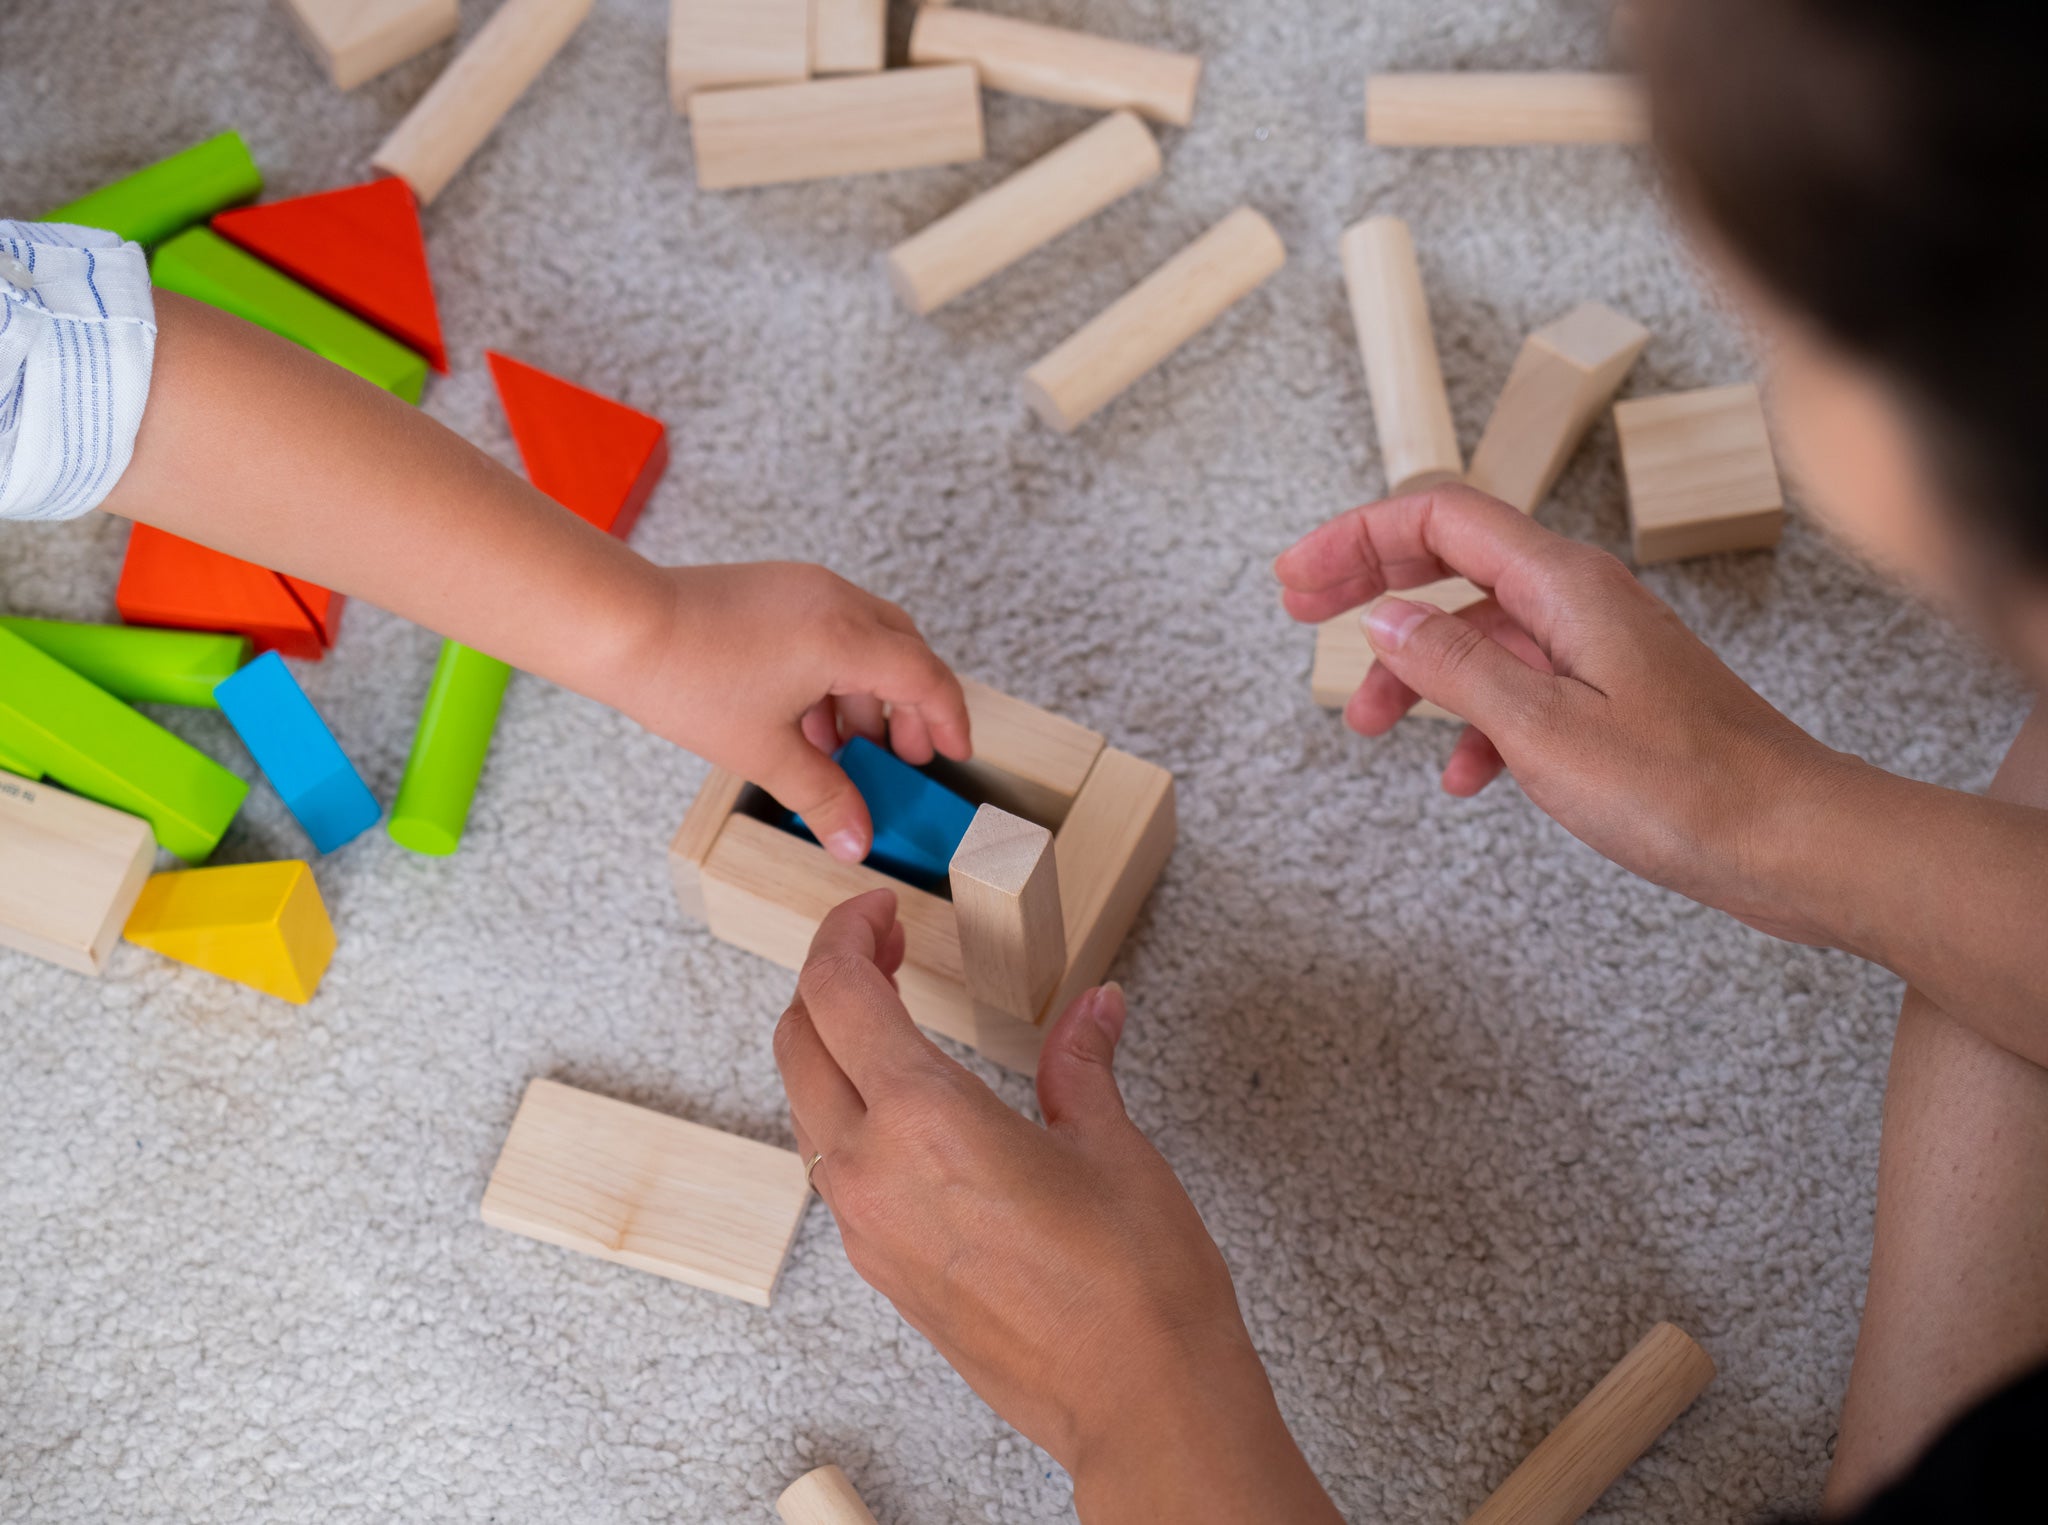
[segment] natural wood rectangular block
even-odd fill
[[[919,10],[910,38],[910,57],[914,63],[967,63],[976,67],[987,88],[1056,102],[1104,110],[1128,108],[1162,123],[1184,126],[1191,120],[1203,65],[1198,57],[963,8],[925,6]]]
[[[811,0],[811,72],[820,75],[879,72],[885,67],[887,0]]]
[[[812,73],[812,0],[671,0],[668,63],[671,105],[678,112],[688,111],[691,96],[698,90],[802,81]]]
[[[767,1307],[810,1194],[802,1162],[797,1154],[547,1080],[529,1083],[483,1198],[481,1216],[488,1225]]]
[[[907,948],[897,985],[914,1020],[1024,1074],[1035,1070],[1045,1028],[978,1007],[967,985],[958,918],[954,904],[864,865],[841,864],[819,847],[725,803],[727,775],[713,775],[670,847],[682,897],[700,893],[713,935],[792,970],[801,967],[818,924],[832,908],[870,889],[894,891]],[[1102,745],[1095,734],[980,684],[965,684],[978,757],[965,771],[972,782],[1008,777],[1011,798],[1058,798],[1059,811],[1030,817],[1052,829],[1067,958],[1058,989],[1045,1007],[1056,1014],[1079,991],[1101,981],[1170,854],[1175,836],[1173,781],[1168,771]]]
[[[1221,220],[1027,371],[1023,380],[1024,397],[1044,421],[1064,434],[1071,432],[1280,269],[1287,251],[1267,220],[1251,207],[1241,207]]]
[[[890,71],[784,85],[706,92],[691,104],[692,133],[699,189],[728,189],[977,160],[984,154],[980,91],[972,67],[958,65]]]
[[[1158,174],[1163,163],[1153,134],[1134,113],[1119,110],[897,246],[887,256],[892,280],[899,297],[915,314],[928,314],[1044,245]]]
[[[1639,81],[1625,75],[1593,73],[1467,73],[1372,74],[1366,80],[1366,134],[1369,143],[1386,146],[1470,146],[1644,142],[1649,136],[1649,103]]]
[[[1782,491],[1758,390],[1747,383],[1623,402],[1614,408],[1629,496],[1633,553],[1637,564],[1729,551],[1775,547],[1784,525]]]
[[[1463,466],[1413,241],[1406,223],[1392,216],[1375,216],[1351,226],[1342,236],[1340,256],[1379,441],[1388,492],[1396,495],[1462,476]]]
[[[1548,494],[1571,455],[1648,343],[1650,331],[1626,316],[1597,302],[1588,302],[1530,335],[1523,345],[1467,470],[1466,483],[1531,514]]]
[[[101,974],[156,860],[156,842],[147,821],[28,779],[0,773],[0,947],[16,949],[84,974]]]
[[[979,1008],[1027,1022],[1042,1022],[1046,1005],[1067,966],[1063,914],[1051,832],[1045,827],[983,804],[948,866],[967,989]]]
[[[1341,614],[1317,626],[1311,686],[1314,701],[1319,707],[1343,710],[1377,659],[1361,622],[1373,603]],[[1455,613],[1486,597],[1486,591],[1460,576],[1389,595]],[[1457,720],[1457,716],[1426,700],[1418,700],[1409,715],[1419,718]]]
[[[454,34],[459,22],[458,0],[285,0],[286,8],[310,47],[322,60],[336,89],[348,90]]]

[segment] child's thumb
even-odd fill
[[[1037,1072],[1037,1086],[1043,1117],[1050,1128],[1082,1129],[1107,1119],[1124,1120],[1127,1114],[1112,1068],[1128,1009],[1121,986],[1111,983],[1082,992],[1056,1021],[1045,1038]]]
[[[772,774],[757,780],[774,798],[795,812],[810,831],[834,858],[847,863],[858,863],[866,857],[872,838],[872,826],[866,803],[845,772],[831,758],[799,735],[795,737]]]

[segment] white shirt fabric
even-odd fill
[[[146,255],[139,246],[99,230],[65,224],[35,224],[0,220],[0,519],[57,520],[83,516],[101,503],[129,465],[148,392],[157,333]]]

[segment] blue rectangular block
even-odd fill
[[[834,756],[866,801],[875,828],[868,864],[922,888],[939,891],[948,883],[950,861],[974,819],[975,805],[865,738],[856,737],[843,744]],[[798,816],[789,818],[801,835],[811,835]]]
[[[345,845],[379,820],[381,808],[277,653],[269,652],[216,685],[214,697],[274,788],[323,854]]]

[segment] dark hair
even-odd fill
[[[2042,12],[2036,0],[1643,0],[1633,21],[1631,46],[1650,79],[1656,140],[1680,201],[1709,224],[1748,271],[1779,302],[1808,318],[1848,355],[1876,367],[1902,399],[1936,480],[1989,539],[1985,552],[2048,575],[2048,115],[2038,47],[2025,41]]]

